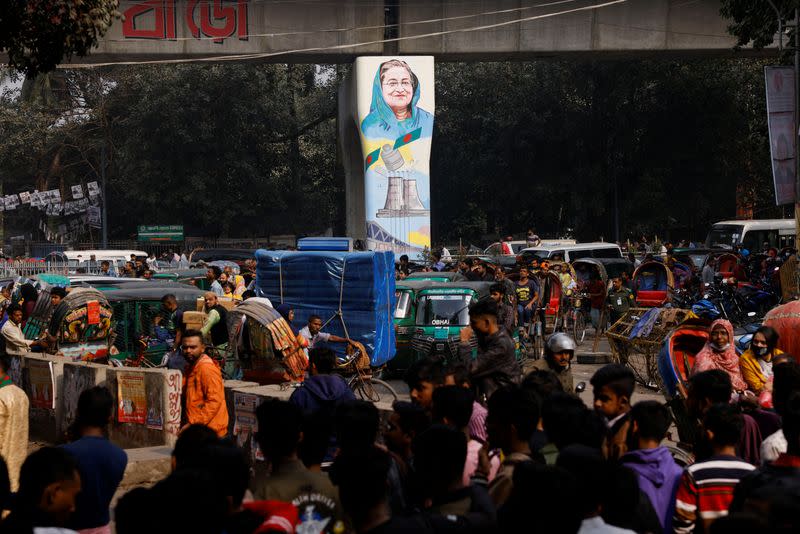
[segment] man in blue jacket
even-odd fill
[[[301,408],[306,415],[314,414],[322,410],[330,410],[333,414],[333,408],[344,401],[355,400],[355,395],[342,376],[334,373],[336,358],[335,353],[329,348],[314,348],[309,350],[309,371],[310,375],[303,383],[291,396],[289,401]]]

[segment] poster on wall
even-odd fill
[[[144,373],[138,372],[127,372],[117,374],[118,394],[118,422],[123,423],[130,423],[145,424],[147,413]]]
[[[148,389],[147,394],[147,402],[146,427],[150,429],[159,430],[163,430],[164,426],[163,407],[163,396],[162,391],[158,388],[153,387]]]
[[[367,247],[372,250],[392,250],[397,255],[420,256],[424,247],[430,247],[430,176],[429,165],[435,106],[434,95],[434,62],[432,56],[387,57],[358,57],[355,63],[355,77],[357,100],[357,117],[364,167]]]
[[[50,409],[55,409],[55,400],[54,396],[55,386],[52,362],[33,360],[29,360],[27,365],[30,387],[30,405],[35,408]]]
[[[93,371],[90,367],[74,366],[64,366],[63,393],[63,403],[64,409],[63,418],[66,425],[71,424],[76,419],[78,400],[82,392],[94,386],[94,376]]]

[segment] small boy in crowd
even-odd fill
[[[604,418],[607,426],[608,432],[603,444],[603,452],[606,459],[617,460],[627,452],[626,439],[630,422],[628,416],[631,409],[631,400],[635,387],[635,378],[631,369],[624,365],[615,363],[604,366],[595,373],[589,382],[593,387],[594,405],[595,411]]]

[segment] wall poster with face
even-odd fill
[[[361,57],[356,59],[354,71],[357,90],[357,108],[359,132],[364,168],[367,248],[374,250],[393,250],[396,255],[407,254],[412,257],[419,257],[424,247],[430,247],[430,186],[429,165],[434,115],[434,65],[432,56],[408,57]]]

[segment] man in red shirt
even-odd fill
[[[606,287],[601,279],[593,274],[587,287],[590,300],[590,316],[592,324],[595,329],[596,330],[602,327],[601,323],[602,311],[605,304],[606,294]]]

